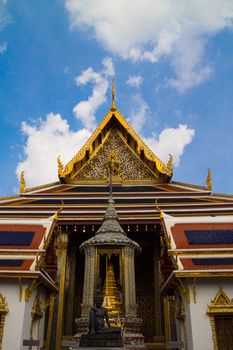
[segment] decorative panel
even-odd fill
[[[153,174],[146,167],[143,163],[130,149],[124,142],[116,131],[112,130],[110,134],[107,139],[101,147],[97,152],[80,171],[77,176],[77,179],[84,180],[86,179],[89,180],[93,179],[98,180],[108,179],[109,175],[109,171],[108,160],[112,152],[114,152],[115,158],[115,172],[113,175],[121,176],[122,179],[154,179]]]

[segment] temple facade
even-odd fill
[[[233,340],[233,196],[213,193],[209,170],[205,187],[172,181],[172,156],[166,165],[154,154],[137,134],[116,107],[113,89],[111,107],[102,121],[86,143],[67,165],[63,167],[62,160],[58,157],[58,173],[59,181],[33,188],[26,188],[26,173],[21,175],[20,193],[16,196],[2,197],[0,201],[0,349],[37,349],[56,350],[78,348],[80,337],[88,332],[90,310],[94,303],[96,291],[101,291],[104,306],[108,311],[111,326],[122,328],[123,344],[125,349],[144,349],[231,350]]]

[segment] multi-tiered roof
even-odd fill
[[[111,107],[106,116],[82,148],[64,168],[59,157],[58,162],[58,168],[59,182],[28,189],[25,189],[25,185],[22,180],[21,191],[19,195],[0,199],[0,220],[7,220],[7,225],[16,221],[25,223],[29,220],[48,219],[63,205],[63,209],[59,216],[59,225],[79,225],[83,227],[83,233],[89,227],[93,233],[101,223],[106,209],[109,192],[109,169],[112,169],[113,195],[116,210],[121,224],[131,226],[137,231],[143,226],[160,224],[159,213],[155,204],[169,216],[178,218],[189,217],[197,217],[222,216],[230,218],[233,213],[233,196],[212,194],[209,176],[207,187],[187,184],[172,181],[172,164],[171,159],[166,165],[154,154],[137,134],[116,107],[113,90]]]

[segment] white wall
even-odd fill
[[[36,297],[38,290],[35,290],[28,302],[25,302],[24,293],[25,289],[31,281],[22,280],[23,290],[23,294],[22,301],[20,301],[19,284],[18,279],[11,279],[7,280],[0,280],[0,292],[6,299],[8,306],[9,311],[6,317],[3,338],[3,343],[2,350],[24,350],[28,348],[23,346],[23,339],[29,339],[30,335],[31,313],[32,307]],[[40,327],[39,331],[40,341],[41,346],[43,345],[44,329],[44,316],[40,321]],[[42,309],[43,310],[45,302],[45,292],[40,290],[40,297]],[[33,350],[37,348],[34,346]]]
[[[190,304],[187,303],[185,298],[183,296],[182,298],[185,309],[186,314],[185,325],[186,323],[187,343],[187,350],[213,350],[212,330],[211,328],[209,316],[207,314],[207,307],[215,297],[221,287],[231,300],[233,297],[233,281],[228,278],[215,278],[203,279],[201,278],[196,280],[196,303],[194,303],[193,292],[193,279],[190,279],[183,283],[188,286],[190,290],[190,295],[191,299]]]

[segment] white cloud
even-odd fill
[[[6,0],[0,0],[0,30],[4,28],[10,21],[10,18],[6,10],[6,6],[7,2]],[[7,43],[5,42],[1,43],[0,44],[0,54],[2,54],[6,52],[7,50]]]
[[[182,43],[176,46],[176,54],[173,58],[172,64],[174,69],[179,79],[171,79],[167,81],[167,86],[175,87],[178,91],[183,92],[191,87],[199,85],[202,81],[206,80],[212,73],[212,68],[208,65],[200,66],[200,59],[204,54],[204,45],[201,40],[196,38],[191,41],[187,38],[183,38]]]
[[[7,2],[6,0],[0,0],[0,29],[1,29],[7,24],[10,22],[10,18],[6,10],[6,6]]]
[[[2,44],[0,44],[0,54],[2,54],[6,52],[7,50],[7,43],[5,42]]]
[[[75,115],[83,124],[88,130],[93,130],[96,126],[96,119],[95,114],[97,110],[106,100],[106,96],[109,85],[109,78],[114,77],[115,73],[113,62],[111,58],[107,57],[102,60],[103,67],[102,71],[98,72],[94,71],[92,67],[90,67],[82,72],[75,80],[77,85],[85,85],[88,83],[93,83],[94,85],[92,93],[87,100],[77,103],[73,110]]]
[[[144,100],[140,94],[139,94],[132,96],[131,102],[133,107],[131,109],[130,114],[128,119],[129,121],[137,132],[140,132],[146,120],[147,114],[149,110],[149,108],[147,104]]]
[[[132,75],[134,76],[129,76],[129,77],[126,83],[131,86],[134,87],[139,88],[142,82],[142,77],[139,75]]]
[[[26,136],[27,139],[24,148],[24,152],[25,160],[18,163],[16,171],[18,178],[20,175],[21,171],[25,170],[25,177],[27,186],[33,186],[55,181],[58,181],[57,170],[57,158],[60,154],[63,164],[65,165],[83,145],[91,133],[85,128],[75,132],[71,131],[66,120],[62,118],[60,114],[56,114],[50,113],[45,120],[41,120],[35,125],[30,125],[25,122],[22,123],[22,131]]]
[[[161,159],[166,162],[168,158],[169,152],[173,157],[173,163],[175,166],[179,166],[181,156],[184,152],[185,147],[191,142],[195,134],[195,130],[187,127],[189,126],[181,124],[176,128],[167,128],[162,131],[158,136],[154,136],[150,137],[144,139],[146,143],[154,152]]]
[[[233,13],[233,0],[181,0],[177,1],[171,0],[135,0],[132,5],[132,0],[84,0],[65,0],[65,5],[70,15],[71,27],[90,28],[97,39],[107,50],[124,58],[129,58],[135,60],[147,60],[153,63],[157,62],[164,56],[169,56],[177,78],[167,81],[168,86],[174,87],[181,92],[199,84],[211,75],[211,68],[204,61],[204,44],[209,37],[226,28],[232,27]]]

